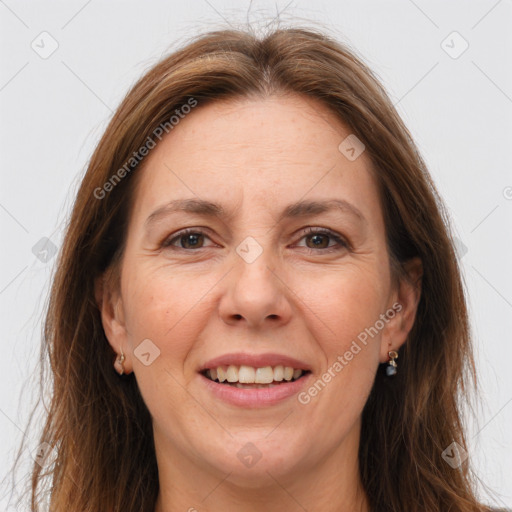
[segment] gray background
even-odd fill
[[[481,479],[481,496],[489,503],[512,506],[512,369],[512,271],[512,181],[510,144],[512,133],[512,0],[453,1],[399,0],[389,2],[336,0],[279,2],[261,1],[190,0],[182,4],[160,1],[133,2],[82,0],[61,2],[0,0],[1,63],[0,70],[0,138],[1,160],[0,219],[2,242],[0,273],[1,348],[0,357],[0,478],[8,472],[19,441],[25,436],[28,445],[22,456],[26,464],[39,443],[35,430],[25,431],[29,409],[37,393],[37,366],[42,318],[54,261],[52,248],[60,246],[64,224],[84,168],[110,117],[129,87],[153,64],[188,36],[231,23],[236,26],[248,19],[257,25],[279,15],[283,23],[292,21],[329,28],[331,34],[353,47],[380,77],[417,142],[452,216],[469,297],[482,399],[475,407],[476,420],[468,417],[469,455]],[[6,510],[10,481],[5,481],[0,489],[0,508]]]

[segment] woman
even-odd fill
[[[464,292],[444,207],[407,129],[373,74],[346,48],[317,31],[298,29],[275,30],[262,39],[244,31],[227,30],[205,34],[160,62],[133,87],[116,112],[94,154],[79,190],[59,260],[44,331],[54,386],[41,446],[55,448],[33,466],[32,509],[37,510],[45,474],[51,476],[50,511],[183,511],[476,511],[489,510],[477,502],[467,456],[458,396],[475,380]]]

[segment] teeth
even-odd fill
[[[266,389],[277,386],[277,384],[268,384],[264,385],[260,384],[252,386],[247,386],[246,384],[236,383],[234,384],[229,384],[238,388],[243,389]]]
[[[274,373],[272,367],[269,366],[261,368],[257,368],[255,374],[255,381],[253,382],[260,384],[268,384],[273,382],[274,378]]]
[[[233,365],[228,365],[210,369],[206,371],[206,376],[215,381],[231,383],[236,385],[255,384],[264,385],[263,387],[269,387],[274,382],[278,382],[295,380],[302,376],[304,370],[278,365],[274,367],[269,366],[258,368],[251,367],[246,365],[237,366]],[[250,387],[257,388],[262,387],[256,385]]]
[[[281,365],[279,365],[274,368],[274,380],[279,382],[283,380],[284,376],[284,367]]]
[[[249,366],[246,366],[242,365],[239,370],[238,373],[238,382],[243,383],[253,383],[258,381],[255,381],[255,376],[256,372],[254,368]]]
[[[219,380],[221,383],[225,381],[226,379],[226,373],[223,367],[219,367],[215,370],[217,371],[217,376]]]
[[[235,365],[230,365],[227,369],[226,375],[227,381],[232,383],[238,381],[238,369]]]

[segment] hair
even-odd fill
[[[476,382],[464,288],[446,210],[410,134],[378,79],[354,52],[316,28],[276,28],[259,37],[249,30],[216,30],[198,36],[156,64],[129,91],[112,118],[92,156],[78,192],[58,258],[43,329],[41,365],[49,370],[52,391],[40,440],[56,448],[55,462],[44,468],[34,462],[31,477],[31,508],[38,512],[43,501],[43,483],[50,480],[49,510],[53,512],[82,511],[134,512],[154,510],[159,486],[151,419],[133,374],[118,376],[112,365],[116,355],[105,336],[94,288],[95,279],[105,274],[113,284],[118,280],[136,182],[133,178],[141,164],[131,157],[183,105],[195,100],[199,106],[225,99],[264,98],[281,94],[298,94],[320,101],[364,143],[380,196],[393,279],[407,278],[404,265],[413,257],[421,258],[423,270],[420,298],[414,325],[399,353],[400,369],[393,379],[386,378],[384,364],[380,366],[363,412],[359,454],[360,477],[372,509],[381,512],[482,511],[476,497],[475,480],[467,460],[455,469],[445,462],[441,453],[454,441],[466,449],[462,408]],[[114,174],[121,178],[112,184]]]

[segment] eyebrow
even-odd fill
[[[156,222],[162,218],[175,213],[182,212],[190,213],[207,217],[211,217],[223,219],[227,219],[232,217],[234,213],[226,211],[222,205],[205,200],[192,198],[190,199],[176,199],[158,208],[146,218],[145,225],[148,226]],[[302,200],[291,204],[286,207],[281,214],[278,220],[279,223],[285,219],[302,217],[319,214],[335,210],[352,215],[364,223],[368,223],[366,219],[359,209],[349,202],[342,199],[331,199],[327,200],[318,200],[310,201]]]

